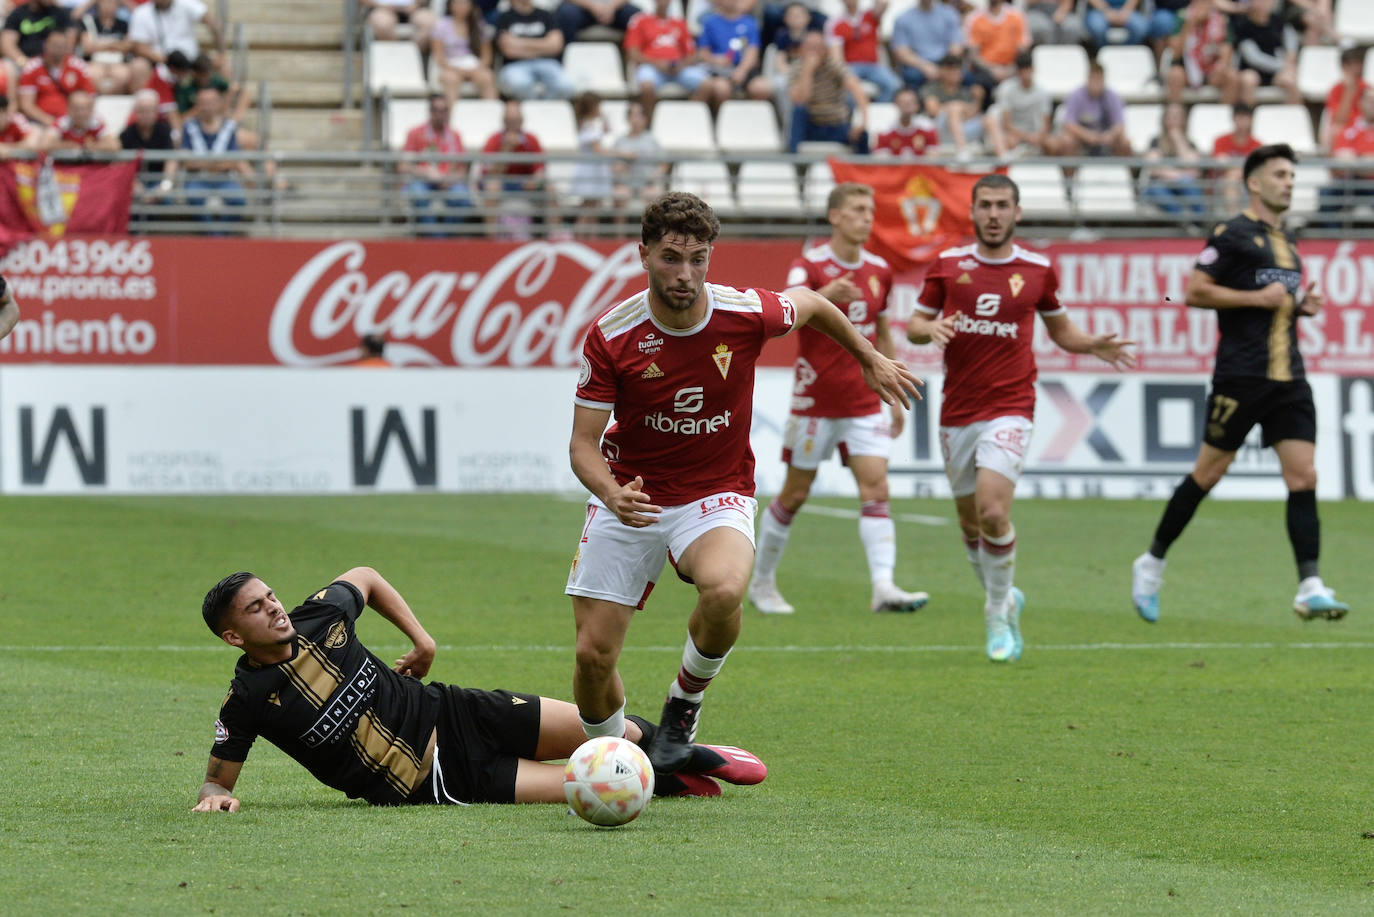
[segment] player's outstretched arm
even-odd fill
[[[1185,286],[1185,303],[1191,307],[1217,310],[1235,308],[1260,308],[1275,311],[1283,306],[1288,295],[1283,282],[1275,281],[1257,290],[1239,290],[1227,287],[1219,283],[1203,270],[1194,269]]]
[[[918,387],[922,384],[903,363],[884,356],[859,332],[838,307],[815,291],[802,287],[795,287],[785,291],[785,295],[792,301],[797,311],[794,327],[809,325],[833,339],[860,363],[866,383],[888,404],[898,403],[905,407],[921,397]]]
[[[650,495],[643,492],[643,480],[639,477],[624,485],[620,485],[612,474],[602,453],[600,443],[610,417],[610,411],[586,407],[579,404],[574,406],[574,419],[570,447],[570,458],[572,470],[584,487],[614,513],[622,524],[632,527],[644,527],[656,523],[662,507],[652,504]]]
[[[199,801],[192,811],[203,812],[237,812],[240,807],[240,801],[232,792],[242,768],[242,762],[226,761],[211,755],[207,766],[206,777],[199,794]]]
[[[0,339],[5,338],[13,329],[19,320],[20,314],[19,309],[12,292],[2,278],[0,279],[0,301]]]
[[[955,335],[957,326],[957,315],[949,314],[942,317],[925,313],[918,309],[910,317],[907,327],[907,338],[912,344],[923,345],[933,342],[943,349]]]
[[[1137,360],[1132,350],[1136,345],[1135,341],[1117,339],[1116,334],[1089,335],[1072,322],[1065,313],[1044,317],[1047,330],[1052,340],[1061,348],[1068,352],[1078,354],[1091,354],[1108,363],[1118,370],[1125,370],[1133,367]]]
[[[413,643],[414,648],[396,661],[392,669],[399,674],[422,678],[430,671],[437,645],[420,623],[401,594],[372,567],[356,567],[336,578],[351,584],[358,589],[366,603],[405,634]]]

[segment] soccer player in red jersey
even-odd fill
[[[830,338],[810,327],[800,331],[790,418],[784,435],[783,460],[788,465],[784,484],[759,521],[757,562],[747,595],[760,613],[791,614],[795,609],[779,592],[775,578],[796,514],[807,499],[819,466],[836,449],[856,479],[861,503],[859,533],[870,571],[873,611],[916,611],[929,600],[926,592],[905,593],[893,583],[896,560],[895,528],[890,515],[887,471],[892,441],[904,427],[904,411],[894,404],[889,422],[878,396],[865,385],[859,366]],[[812,288],[844,310],[851,324],[882,353],[891,358],[895,352],[886,310],[894,275],[885,260],[864,250],[875,220],[873,188],[849,181],[836,186],[829,195],[826,211],[833,230],[829,243],[806,253],[789,270],[788,285]]]
[[[834,338],[861,365],[865,382],[888,403],[916,397],[916,379],[906,367],[880,354],[832,303],[814,291],[798,288],[782,294],[756,289],[741,290],[705,282],[719,223],[710,207],[694,195],[673,191],[648,204],[643,214],[640,256],[649,276],[649,288],[605,312],[588,330],[576,392],[570,454],[573,471],[592,494],[565,592],[572,596],[577,635],[574,694],[587,736],[622,736],[625,729],[625,691],[616,665],[633,613],[644,605],[667,559],[698,592],[679,672],[671,684],[658,731],[649,746],[649,756],[657,772],[673,773],[688,760],[704,690],[721,669],[741,627],[741,605],[754,557],[754,461],[749,442],[756,362],[767,339],[809,324]]]
[[[908,339],[919,345],[933,341],[944,350],[945,374],[939,438],[969,560],[986,591],[987,656],[996,663],[1017,660],[1024,649],[1018,621],[1026,599],[1013,585],[1016,541],[1010,510],[1032,429],[1037,372],[1032,347],[1034,316],[1039,313],[1053,342],[1070,353],[1091,353],[1120,370],[1134,366],[1133,341],[1118,340],[1114,334],[1091,336],[1074,325],[1057,298],[1058,276],[1047,258],[1016,246],[1013,235],[1021,215],[1017,185],[1003,174],[981,177],[972,190],[972,216],[977,244],[945,250],[929,271],[908,329]]]

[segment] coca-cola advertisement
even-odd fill
[[[0,344],[3,362],[328,366],[354,361],[362,335],[381,333],[388,340],[387,358],[397,365],[441,367],[574,367],[586,327],[598,313],[643,288],[645,279],[635,243],[600,242],[356,241],[319,242],[234,239],[90,237],[18,243],[0,262],[24,311],[19,327]],[[1060,278],[1060,296],[1075,321],[1092,333],[1116,332],[1138,342],[1141,371],[1156,373],[1209,372],[1216,339],[1216,314],[1183,305],[1183,290],[1201,245],[1196,240],[1135,240],[1035,246],[1053,259]],[[1316,281],[1328,304],[1322,315],[1301,321],[1301,345],[1311,371],[1351,375],[1374,375],[1374,242],[1312,241],[1301,248],[1308,281]],[[713,252],[710,280],[737,286],[780,287],[804,244],[798,240],[726,241]],[[1093,358],[1063,354],[1038,326],[1035,342],[1040,368],[1047,372],[1099,372],[1102,366]],[[919,298],[920,273],[900,277],[889,306],[897,333]],[[901,355],[922,370],[939,366],[938,350],[901,345]],[[789,366],[795,349],[788,338],[765,350],[765,365]]]

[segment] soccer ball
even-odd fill
[[[588,740],[576,749],[565,766],[564,779],[565,796],[572,810],[583,819],[598,826],[613,827],[628,823],[641,814],[653,795],[654,775],[650,761],[644,751],[627,739],[604,736]]]

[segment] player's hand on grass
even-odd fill
[[[417,644],[414,648],[396,661],[392,669],[399,674],[412,676],[416,678],[423,678],[429,671],[436,653],[436,643],[426,635],[425,639]]]
[[[1136,342],[1128,340],[1118,340],[1117,336],[1113,333],[1098,336],[1092,339],[1089,352],[1121,371],[1134,367],[1136,363],[1136,357],[1130,348],[1136,347]]]
[[[240,805],[239,799],[230,794],[208,796],[201,799],[192,811],[199,812],[238,812]]]
[[[1316,288],[1316,280],[1309,282],[1299,303],[1299,313],[1306,316],[1313,316],[1319,314],[1324,305],[1324,297]]]
[[[890,405],[900,404],[904,408],[910,406],[913,401],[923,400],[918,388],[923,384],[904,363],[889,359],[875,352],[875,358],[863,366],[863,374],[865,382],[886,403]]]
[[[863,298],[863,292],[853,280],[853,273],[849,272],[831,281],[816,291],[834,303],[848,303]]]
[[[644,527],[658,522],[657,514],[662,513],[662,508],[652,503],[649,495],[643,492],[643,478],[637,475],[634,480],[624,485],[612,494],[610,499],[606,501],[608,507],[622,524],[635,528]]]

